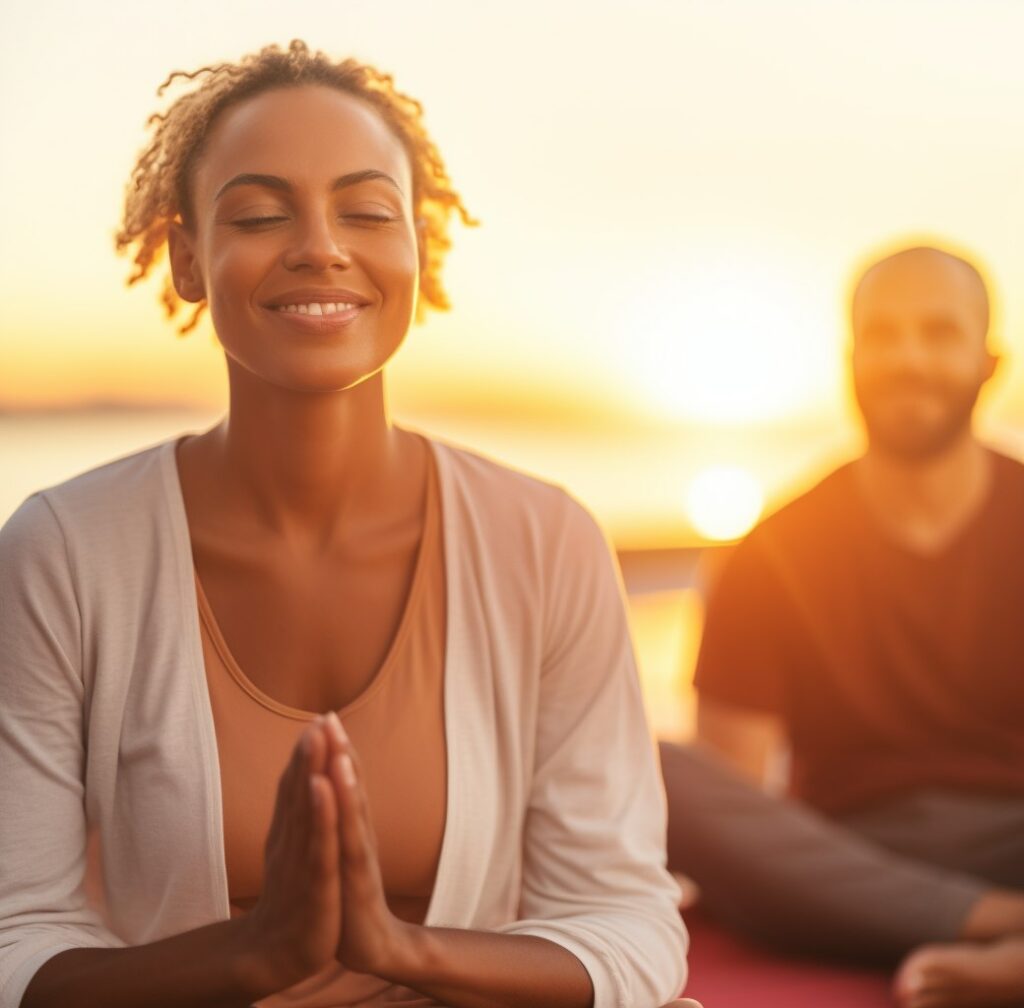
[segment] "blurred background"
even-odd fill
[[[991,444],[1024,458],[1024,245],[1023,4],[1010,0],[716,0],[712,2],[444,2],[138,3],[40,0],[5,4],[0,19],[0,327],[0,523],[30,492],[167,437],[209,427],[227,408],[225,366],[208,321],[181,339],[156,301],[162,273],[128,290],[129,263],[112,252],[123,192],[149,116],[181,92],[154,94],[165,76],[297,37],[336,56],[354,55],[394,74],[397,85],[423,102],[428,125],[479,228],[457,230],[445,277],[454,309],[414,328],[388,372],[394,418],[567,486],[596,513],[619,551],[651,723],[660,736],[682,738],[690,732],[690,678],[702,620],[702,570],[759,518],[859,451],[860,438],[846,378],[846,300],[852,275],[864,258],[895,244],[936,238],[975,256],[993,286],[996,345],[1007,358],[980,408],[980,430]]]

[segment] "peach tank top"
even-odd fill
[[[393,642],[377,674],[361,694],[337,712],[360,755],[388,903],[397,916],[421,924],[431,896],[443,837],[446,811],[446,747],[443,702],[446,615],[445,578],[438,481],[431,452],[424,527],[409,595]],[[303,729],[318,713],[285,706],[264,693],[246,677],[229,651],[198,577],[194,570],[206,674],[216,732],[222,787],[225,855],[232,917],[242,915],[253,905],[262,888],[264,846],[272,816],[278,780]],[[385,981],[333,965],[286,990],[257,1002],[259,1008],[332,1008],[406,1000],[399,989]]]

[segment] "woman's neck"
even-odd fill
[[[414,495],[418,483],[409,475],[417,471],[409,438],[391,423],[385,401],[383,373],[379,372],[350,389],[319,394],[269,386],[230,361],[230,410],[223,420],[188,446],[194,465],[207,476],[207,484],[216,494],[215,509],[259,533],[323,551],[345,538],[359,517],[392,510],[406,489]]]

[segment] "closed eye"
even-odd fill
[[[392,222],[396,218],[389,215],[361,213],[344,214],[344,220],[357,221],[367,223],[374,223],[379,224]]]
[[[275,215],[269,215],[242,219],[232,222],[237,226],[248,229],[264,226],[289,219],[283,216]],[[398,218],[389,215],[377,214],[360,213],[343,215],[343,220],[372,224],[381,224],[390,223]]]
[[[252,228],[270,223],[286,220],[284,216],[264,216],[260,217],[253,217],[239,220],[232,222],[236,225],[243,228]]]

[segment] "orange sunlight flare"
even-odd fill
[[[754,525],[762,513],[765,502],[764,491],[759,481],[749,470],[737,466],[717,465],[702,469],[688,485],[686,493],[686,513],[695,528],[708,539],[718,541],[734,540],[746,534]]]
[[[657,412],[670,418],[714,423],[755,423],[774,420],[817,408],[834,399],[842,366],[834,305],[799,282],[800,269],[760,261],[754,249],[742,256],[712,255],[700,261],[681,263],[675,275],[651,282],[631,300],[628,324],[638,349],[633,360],[636,384]]]

